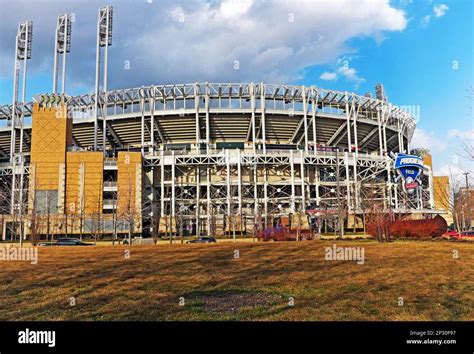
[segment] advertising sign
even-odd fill
[[[408,193],[412,193],[421,183],[418,178],[423,170],[425,166],[421,157],[415,155],[401,154],[397,154],[395,158],[395,163],[394,167],[398,172],[402,179],[402,183],[404,190]]]

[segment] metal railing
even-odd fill
[[[113,199],[104,199],[103,202],[103,206],[106,207],[110,206],[113,207],[117,205],[117,200]]]
[[[322,108],[317,111],[328,109],[344,115],[345,104],[358,106],[362,112],[386,111],[390,117],[398,119],[406,124],[409,128],[411,138],[417,122],[410,113],[383,100],[363,96],[353,93],[323,89],[313,86],[305,86],[244,83],[198,83],[194,84],[159,85],[111,91],[107,92],[108,115],[128,113],[141,114],[141,102],[145,103],[145,111],[149,115],[151,102],[155,103],[154,111],[189,109],[194,109],[194,98],[207,96],[210,100],[209,105],[210,109],[216,108],[248,109],[250,97],[255,98],[256,108],[259,110],[264,100],[266,109],[281,109],[291,112],[299,112],[303,110],[303,101],[307,100],[307,108],[310,113],[313,102],[317,102]],[[85,111],[92,109],[95,105],[96,97],[93,93],[76,96],[66,96],[65,100],[70,108]],[[18,104],[16,111],[19,116],[31,116],[33,102],[24,104]],[[11,120],[12,105],[2,105],[0,109],[0,119]],[[101,93],[97,101],[105,103],[105,93]]]
[[[106,157],[104,160],[104,166],[117,166],[118,164],[117,159],[115,158]]]
[[[295,158],[299,157],[302,151],[304,157],[313,156],[320,156],[335,157],[336,155],[341,158],[345,156],[346,152],[342,151],[318,151],[311,150],[306,152],[303,150],[280,150],[267,149],[265,153],[262,149],[258,149],[254,152],[250,149],[241,150],[241,157],[264,155],[269,156],[290,156],[292,151]],[[197,156],[201,155],[208,156],[212,155],[215,156],[226,156],[226,149],[220,149],[198,150],[192,149],[184,151],[180,150],[174,152],[174,156]],[[367,159],[378,160],[386,160],[387,156],[380,155],[378,151],[373,152],[347,152],[348,157],[351,158]],[[173,153],[172,151],[160,151],[153,154],[149,153],[145,153],[144,158],[147,159],[153,159],[154,157],[167,156],[171,156]],[[232,156],[232,151],[237,151],[233,149],[229,149]]]
[[[116,181],[104,181],[103,183],[103,187],[117,187],[117,183],[119,182]]]

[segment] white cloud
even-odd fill
[[[168,12],[169,17],[174,20],[174,21],[179,22],[184,20],[184,14],[183,9],[181,6],[177,6],[169,11]]]
[[[240,1],[232,0],[223,0],[220,6],[220,13],[226,18],[234,18],[245,15],[251,6],[252,6],[253,0],[238,0]]]
[[[355,68],[351,67],[350,68],[346,67],[341,67],[338,69],[338,73],[339,73],[343,76],[350,81],[353,81],[359,84],[360,83],[364,81],[365,81],[365,79],[360,77],[357,75],[357,71]]]
[[[467,139],[474,140],[474,129],[472,130],[468,130],[462,131],[458,129],[450,129],[448,132],[448,137],[453,138],[451,137],[455,137],[461,139]]]
[[[434,5],[433,9],[434,17],[437,18],[444,16],[446,12],[449,8],[447,5],[443,4],[436,4],[438,5]],[[421,21],[422,26],[424,27],[428,25],[432,17],[428,14],[429,15],[424,16]]]
[[[292,48],[287,46],[281,46],[283,47],[268,48],[257,54],[253,60],[253,65],[262,65],[277,66],[281,62],[291,57],[294,53]]]
[[[388,1],[359,1],[356,6],[353,1],[345,0],[318,3],[318,7],[309,1],[293,2],[278,2],[278,6],[270,2],[252,1],[241,2],[233,0],[224,2],[219,6],[201,5],[185,10],[186,20],[182,26],[175,25],[159,27],[134,39],[131,49],[139,53],[145,51],[158,51],[163,45],[155,38],[166,38],[167,51],[183,53],[180,57],[167,56],[154,63],[143,61],[143,65],[150,68],[150,72],[156,72],[165,67],[168,81],[235,80],[267,81],[276,77],[286,81],[294,81],[305,67],[329,62],[347,50],[345,43],[348,39],[359,36],[376,36],[385,31],[400,31],[406,27],[405,13],[390,6]],[[359,81],[353,70],[340,73],[350,80]],[[233,64],[237,59],[240,67],[235,71]],[[337,25],[344,22],[344,26]]]
[[[416,128],[412,139],[410,144],[411,148],[428,148],[431,152],[436,153],[442,152],[447,149],[448,144],[442,138],[438,137],[432,132],[428,132],[420,128]]]
[[[349,64],[352,58],[345,56],[337,60],[338,67],[335,72],[324,72],[320,75],[320,79],[327,81],[336,81],[340,77],[344,77],[348,81],[355,82],[357,86],[365,80],[365,79],[358,76],[357,71],[354,67],[350,67]]]
[[[332,63],[345,54],[353,51],[347,44],[350,39],[360,37],[382,38],[385,32],[404,30],[407,24],[406,16],[403,11],[392,6],[389,0],[323,0],[316,3],[312,1],[241,1],[231,0],[206,2],[196,0],[159,2],[108,0],[114,7],[114,33],[113,44],[109,52],[109,89],[155,84],[206,81],[266,81],[293,82],[299,79],[304,68],[314,65]],[[33,71],[29,72],[31,78],[36,74],[51,75],[54,38],[54,28],[57,14],[69,11],[76,13],[76,21],[73,26],[72,49],[68,59],[68,82],[86,82],[89,90],[94,84],[95,48],[95,35],[98,3],[94,0],[83,0],[80,5],[75,2],[49,1],[44,4],[31,0],[18,2],[8,1],[2,3],[0,23],[0,58],[2,62],[1,77],[11,77],[9,68],[13,67],[14,37],[18,21],[28,18],[34,21],[34,31],[33,58],[29,64]],[[339,75],[356,82],[360,80],[354,68],[342,70]],[[130,70],[124,70],[124,61],[130,61]],[[235,61],[239,62],[237,71],[234,65]]]
[[[337,73],[335,72],[324,72],[320,75],[320,79],[327,81],[333,81],[337,79]]]
[[[448,163],[444,165],[440,168],[435,171],[433,175],[440,176],[451,176],[461,175],[465,171],[459,166],[460,165],[453,162],[452,163]]]
[[[448,163],[444,165],[440,168],[433,171],[435,176],[447,176],[449,177],[452,188],[456,189],[456,190],[460,187],[465,187],[465,177],[463,174],[466,172],[471,172],[472,170],[467,169],[462,165],[454,161],[455,162]]]
[[[474,141],[474,130],[467,130],[449,129],[441,137],[431,132],[427,132],[423,129],[417,128],[411,143],[411,147],[427,147],[433,152],[434,170],[435,175],[459,175],[463,172],[469,171],[474,173],[474,163],[467,152],[465,143],[469,141]]]
[[[446,12],[449,8],[448,6],[444,4],[439,4],[441,5],[435,5],[433,9],[434,12],[436,17],[440,17],[444,16]]]

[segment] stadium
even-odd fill
[[[17,37],[14,97],[13,105],[0,106],[0,126],[2,239],[33,236],[93,234],[132,234],[148,236],[177,235],[251,235],[260,230],[280,224],[293,229],[330,232],[340,228],[361,230],[365,213],[372,208],[404,217],[421,217],[434,212],[432,173],[428,162],[410,183],[404,183],[396,165],[397,155],[410,153],[410,142],[416,126],[415,118],[407,111],[388,102],[382,85],[377,85],[375,95],[333,91],[317,87],[261,83],[199,83],[160,85],[107,91],[107,49],[112,43],[112,10],[110,6],[99,9],[97,48],[96,89],[94,93],[72,96],[64,93],[66,56],[70,49],[71,27],[67,13],[59,17],[57,27],[53,92],[34,97],[32,102],[25,101],[23,80],[23,99],[18,98],[19,76],[26,77],[26,64],[31,55],[32,24],[28,21],[20,24]],[[58,91],[58,66],[62,59],[62,92]]]

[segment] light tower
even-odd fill
[[[25,105],[26,86],[27,60],[31,59],[32,45],[32,37],[33,25],[32,21],[19,22],[18,31],[16,37],[14,69],[13,92],[13,101],[11,123],[11,141],[10,158],[12,162],[16,153],[16,136],[17,130],[20,130],[20,141],[19,152],[22,153],[23,145],[23,121],[24,107],[21,107],[19,114],[18,97],[20,74],[22,78],[22,86],[21,105]]]
[[[380,100],[387,102],[387,97],[383,84],[379,83],[375,86],[376,97],[379,101]]]
[[[73,14],[66,13],[58,16],[55,37],[54,65],[53,74],[53,93],[57,94],[58,90],[58,65],[59,57],[62,53],[62,63],[61,86],[61,94],[65,94],[66,60],[66,55],[70,52],[71,44],[71,33],[73,18]]]
[[[18,31],[16,37],[13,88],[13,101],[11,117],[11,136],[10,159],[12,166],[11,203],[11,214],[14,215],[16,211],[22,212],[23,205],[24,171],[23,146],[24,132],[23,128],[25,107],[27,65],[27,61],[31,58],[33,25],[32,21],[19,22]],[[16,138],[18,130],[20,139],[18,155],[16,149]],[[21,89],[21,103],[18,97],[20,75],[22,80]],[[23,240],[23,231],[20,226],[20,240],[21,244]]]
[[[103,126],[103,152],[105,153],[106,130],[107,102],[107,74],[108,52],[108,48],[112,43],[113,8],[110,6],[102,7],[99,10],[97,29],[96,65],[95,105],[94,137],[94,150],[97,151],[98,145],[98,133],[99,115],[101,115]],[[101,74],[100,70],[101,62],[101,48],[104,47],[104,56],[102,82],[102,87],[100,90],[100,80]],[[104,102],[99,102],[99,97],[102,91],[104,94]]]

